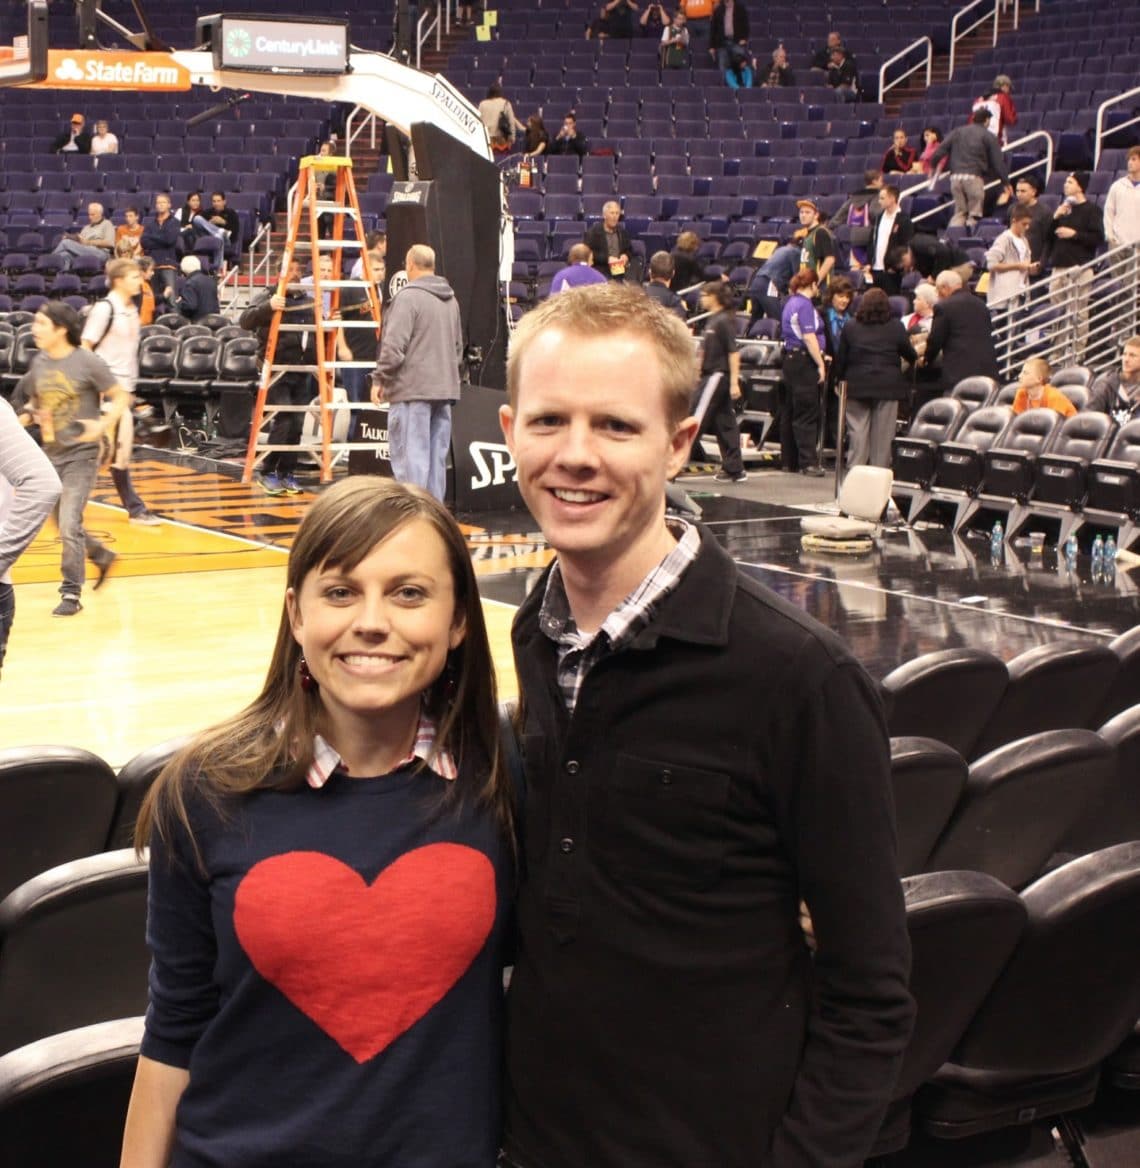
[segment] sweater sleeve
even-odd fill
[[[793,663],[802,696],[797,704],[781,711],[773,757],[774,773],[784,776],[776,794],[783,835],[797,868],[800,894],[810,910],[817,942],[813,993],[802,1056],[791,1099],[773,1141],[770,1168],[852,1168],[863,1163],[873,1144],[891,1095],[911,1031],[914,1007],[908,988],[910,950],[902,891],[897,867],[888,742],[882,710],[869,678],[855,662],[836,661],[812,642]]]
[[[384,325],[376,370],[376,375],[382,383],[389,381],[399,371],[405,360],[408,346],[412,333],[415,313],[409,306],[408,300],[401,306],[399,296],[408,294],[406,287],[392,302]]]
[[[34,538],[58,499],[61,489],[58,476],[48,459],[19,423],[7,402],[0,401],[0,476],[11,485],[15,493],[7,514],[0,519],[0,581],[4,578],[14,562]]]
[[[216,949],[207,877],[200,871],[189,836],[181,826],[172,829],[169,843],[155,833],[151,842],[149,869],[147,941],[152,957],[149,980],[149,1001],[141,1053],[152,1060],[186,1070],[194,1047],[218,1009],[218,989],[213,979]]]

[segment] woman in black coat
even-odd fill
[[[895,431],[899,402],[909,395],[910,383],[901,366],[902,360],[913,366],[917,358],[902,321],[893,316],[887,294],[879,288],[871,288],[863,296],[854,319],[845,325],[841,334],[836,361],[836,379],[847,381],[847,404],[848,468],[860,465],[890,466],[892,441]]]

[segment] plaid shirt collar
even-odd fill
[[[622,650],[648,624],[666,596],[675,589],[686,569],[696,558],[700,544],[699,529],[681,518],[669,517],[666,522],[677,543],[632,592],[621,601],[591,636],[579,633],[571,614],[559,565],[556,561],[549,575],[539,616],[539,628],[558,648],[558,681],[568,709],[572,712],[582,685],[590,669],[607,654]]]
[[[454,758],[448,750],[441,749],[433,755],[438,729],[434,720],[421,711],[420,717],[411,753],[393,768],[393,772],[418,760],[428,763],[434,773],[447,780],[454,780],[458,773]],[[342,758],[332,746],[319,734],[314,738],[313,760],[306,774],[306,781],[311,788],[320,789],[338,769],[343,769]]]

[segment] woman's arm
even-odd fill
[[[120,1168],[167,1168],[173,1144],[175,1114],[178,1102],[189,1081],[189,1072],[140,1056],[128,1109],[120,1164]]]

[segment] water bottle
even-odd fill
[[[992,530],[991,539],[991,557],[996,560],[1000,558],[1003,552],[1004,536],[1003,526],[999,518],[995,523]]]
[[[1065,560],[1065,564],[1067,569],[1070,573],[1074,573],[1076,569],[1078,550],[1078,544],[1074,534],[1070,534],[1064,548]]]
[[[1106,579],[1112,580],[1114,577],[1116,566],[1117,545],[1114,536],[1110,533],[1104,545],[1103,558],[1103,572]]]
[[[1098,533],[1092,545],[1091,560],[1091,572],[1092,578],[1095,582],[1100,579],[1102,575],[1104,567],[1104,549],[1105,547],[1103,537]]]

